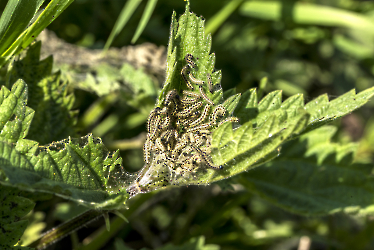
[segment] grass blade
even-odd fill
[[[11,45],[17,38],[27,27],[30,21],[33,17],[41,5],[45,0],[32,1],[22,0],[10,0],[7,4],[2,15],[0,19],[0,54],[7,50]]]
[[[153,12],[158,0],[148,0],[148,2],[142,16],[137,28],[137,29],[131,41],[131,43],[135,43],[145,28]]]
[[[243,0],[235,0],[231,1],[227,4],[206,23],[206,33],[210,33],[213,34],[228,18],[243,2]]]
[[[135,11],[141,1],[139,0],[129,0],[123,8],[115,24],[113,29],[110,34],[108,39],[104,47],[104,51],[105,51],[109,48],[112,43],[114,39],[122,30],[127,23],[129,19]]]
[[[13,40],[11,46],[7,48],[5,52],[1,54],[0,67],[5,64],[8,59],[14,54],[18,52],[23,48],[26,48],[40,33],[45,28],[66,9],[74,0],[52,0],[44,10],[38,17],[35,22],[20,34],[16,40]],[[32,18],[28,19],[27,26]]]

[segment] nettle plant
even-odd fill
[[[108,220],[107,213],[111,212],[123,217],[120,211],[126,207],[127,200],[140,194],[176,186],[207,185],[235,176],[235,183],[239,183],[273,203],[295,213],[310,215],[322,215],[341,211],[367,213],[371,211],[374,198],[374,187],[370,180],[371,166],[351,164],[357,145],[352,143],[343,145],[330,142],[337,128],[326,124],[349,113],[365,104],[374,94],[374,87],[357,94],[353,90],[331,101],[324,94],[305,105],[302,94],[295,95],[282,102],[282,90],[269,93],[260,101],[256,89],[250,89],[242,93],[235,93],[235,88],[224,92],[220,85],[221,71],[215,69],[215,54],[210,52],[212,40],[210,34],[204,34],[204,19],[190,12],[188,2],[184,13],[177,21],[175,12],[172,17],[167,55],[167,68],[165,82],[155,107],[150,113],[147,120],[147,136],[144,146],[144,167],[136,173],[128,173],[123,167],[119,151],[109,152],[100,139],[89,134],[80,138],[75,138],[76,111],[72,111],[75,96],[68,93],[68,83],[60,81],[60,72],[52,73],[52,57],[39,61],[40,43],[31,44],[24,58],[13,61],[7,69],[5,83],[1,86],[0,105],[0,170],[1,192],[0,243],[1,248],[22,248],[16,245],[28,224],[22,217],[32,210],[35,203],[32,199],[43,194],[48,200],[54,195],[77,203],[91,210],[48,232],[30,246],[42,249],[102,214]],[[59,141],[52,141],[56,138],[67,138]]]

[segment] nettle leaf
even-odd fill
[[[10,91],[5,87],[3,86],[0,91],[0,127],[1,131],[0,135],[0,139],[5,142],[9,143],[13,143],[20,139],[24,138],[27,135],[31,121],[34,115],[34,111],[30,108],[26,106],[27,92],[27,88],[23,80],[19,79],[13,86],[12,91]]]
[[[271,117],[264,122],[261,127],[254,129],[252,123],[248,122],[233,130],[230,122],[225,124],[214,131],[212,145],[212,158],[214,163],[219,165],[224,166],[222,172],[216,173],[212,180],[219,180],[224,176],[229,177],[253,168],[270,160],[278,156],[281,144],[287,140],[293,133],[298,133],[304,129],[309,118],[309,114],[305,113],[291,119],[284,121],[275,116]]]
[[[77,111],[71,111],[75,100],[74,94],[68,94],[68,83],[60,81],[60,72],[52,73],[52,66],[53,60],[51,56],[41,61],[40,56],[41,43],[38,42],[30,46],[25,57],[12,63],[8,69],[6,86],[9,88],[19,79],[23,79],[28,84],[29,90],[29,98],[28,103],[30,108],[34,109],[36,112],[28,134],[28,139],[37,140],[40,144],[45,144],[55,140],[60,140],[69,136],[74,136],[75,132],[73,126],[76,122]]]
[[[269,115],[262,125],[254,129],[254,124],[251,122],[243,123],[242,126],[233,128],[230,122],[224,124],[215,129],[212,139],[212,146],[211,155],[213,162],[216,166],[223,166],[222,170],[209,168],[199,169],[192,176],[185,178],[180,178],[176,181],[170,181],[175,185],[207,184],[216,181],[229,177],[250,169],[272,159],[278,155],[280,145],[294,133],[298,133],[304,129],[309,117],[306,112],[300,113],[291,119],[286,120],[274,115]],[[214,84],[219,83],[221,76],[221,72],[217,71],[213,73],[215,60],[215,54],[210,54],[211,42],[211,36],[204,33],[204,19],[197,16],[189,11],[189,3],[187,3],[185,13],[176,21],[176,14],[173,12],[169,44],[167,62],[167,73],[165,85],[159,99],[159,106],[160,106],[167,92],[172,89],[182,90],[188,88],[181,75],[182,68],[185,64],[185,55],[191,53],[196,59],[197,69],[191,69],[194,77],[200,80],[207,81],[207,74],[216,75],[213,79]],[[211,94],[210,91],[204,91],[215,104],[222,104],[230,116],[240,102],[242,94],[237,94],[229,97],[224,102],[222,89],[220,87]],[[168,173],[167,165],[157,166],[158,161],[154,161],[149,168],[145,168],[140,176],[153,176],[151,179],[157,187],[169,185],[171,184],[159,175],[160,172]],[[235,93],[235,90],[225,93],[225,97],[230,93]],[[149,182],[147,186],[152,186]],[[198,91],[196,87],[194,91]]]
[[[350,164],[357,147],[356,143],[341,144],[331,142],[331,138],[337,130],[333,126],[324,126],[301,136],[298,140],[289,141],[283,148],[281,156],[262,167],[253,170],[240,176],[239,181],[251,191],[260,195],[274,204],[292,212],[311,216],[331,214],[342,211],[366,214],[374,212],[374,184],[372,178],[372,164]]]
[[[133,177],[124,173],[121,165],[122,161],[118,151],[111,153],[106,149],[101,140],[90,135],[77,139],[70,138],[43,146],[34,141],[21,138],[26,136],[33,110],[26,107],[27,101],[27,85],[20,79],[13,86],[10,92],[4,85],[1,89],[0,111],[2,124],[5,124],[0,133],[0,169],[7,178],[7,182],[24,190],[33,192],[34,191],[49,193],[77,202],[91,208],[113,209],[122,207],[124,202],[129,196],[125,193],[119,193],[119,189],[127,185]],[[116,178],[117,174],[121,176],[121,182]],[[8,132],[14,130],[14,133]]]
[[[267,95],[259,102],[257,100],[257,94],[256,89],[251,89],[244,92],[233,114],[238,117],[242,122],[251,121],[255,127],[261,126],[269,117],[274,115],[282,120],[286,120],[294,117],[306,111],[310,116],[307,127],[301,132],[305,133],[326,124],[338,118],[348,114],[367,103],[374,94],[374,86],[357,94],[354,89],[339,97],[333,100],[329,101],[327,94],[323,94],[312,101],[304,105],[304,99],[302,94],[298,94],[290,97],[282,103],[282,91],[278,90],[272,92]]]
[[[227,98],[223,104],[223,105],[229,114],[232,114],[239,102],[241,97],[241,93],[234,95]]]
[[[326,94],[305,105],[302,94],[293,96],[282,102],[282,91],[278,90],[270,93],[258,102],[257,94],[255,89],[251,89],[242,94],[235,94],[235,88],[225,93],[226,101],[224,101],[221,87],[211,93],[204,88],[204,92],[215,105],[222,104],[229,113],[240,118],[241,126],[225,123],[217,128],[212,128],[213,132],[210,155],[215,166],[222,166],[221,171],[216,167],[196,168],[187,173],[180,174],[177,168],[173,166],[174,162],[159,154],[155,154],[156,158],[137,173],[139,177],[131,187],[132,193],[147,192],[162,187],[173,185],[204,185],[230,177],[265,163],[279,155],[281,145],[292,138],[307,131],[317,128],[330,121],[349,113],[366,103],[374,94],[374,87],[358,94],[352,91],[332,101],[328,100]],[[187,3],[185,12],[177,22],[175,13],[173,13],[170,34],[167,61],[167,68],[165,84],[159,98],[157,106],[164,108],[164,100],[169,91],[176,89],[178,94],[184,90],[190,90],[181,76],[181,71],[185,64],[185,56],[190,53],[194,56],[197,67],[190,67],[191,73],[196,79],[207,82],[207,74],[212,74],[214,84],[219,84],[221,77],[221,71],[214,71],[215,53],[210,54],[211,42],[211,36],[204,33],[204,19],[189,11],[189,3]],[[197,87],[192,90],[198,92]],[[202,83],[203,88],[207,87]]]
[[[215,58],[215,54],[210,52],[212,39],[210,34],[205,35],[204,26],[205,20],[190,11],[190,5],[187,1],[185,12],[177,21],[175,12],[173,12],[170,30],[167,58],[167,66],[165,84],[159,97],[158,106],[162,104],[166,94],[172,89],[176,89],[180,92],[184,89],[188,89],[180,74],[185,62],[184,58],[188,54],[192,54],[196,59],[198,66],[196,69],[192,69],[191,72],[195,78],[205,81],[207,81],[207,74],[209,73],[212,79],[213,85],[221,83],[222,74],[220,70],[214,72]],[[205,94],[216,104],[221,102],[223,94],[222,89],[220,88],[213,92],[207,91],[206,86],[204,86]],[[194,91],[199,92],[196,87]]]
[[[2,185],[0,185],[0,209],[1,213],[0,220],[0,226],[1,230],[0,237],[0,249],[32,249],[28,248],[13,247],[20,239],[28,224],[28,220],[21,220],[21,218],[28,214],[34,207],[35,203],[28,199],[20,196],[20,192],[18,189]]]

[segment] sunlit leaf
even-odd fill
[[[73,126],[76,121],[76,111],[72,111],[75,99],[74,95],[68,92],[68,83],[60,81],[60,72],[52,73],[52,57],[48,57],[44,60],[40,60],[40,55],[41,43],[39,42],[30,46],[25,57],[19,60],[13,61],[8,71],[7,78],[7,86],[10,88],[17,79],[23,79],[28,85],[29,96],[28,105],[36,112],[28,134],[28,139],[38,140],[38,143],[45,144],[55,140],[65,139],[69,136],[74,136],[75,132]]]
[[[9,183],[29,191],[37,191],[54,194],[80,203],[92,208],[116,208],[121,207],[123,202],[127,199],[127,193],[117,194],[122,187],[127,185],[126,181],[130,182],[131,175],[126,175],[121,167],[122,161],[119,152],[109,153],[100,140],[90,135],[77,139],[70,138],[43,146],[39,146],[37,142],[22,138],[27,134],[33,112],[27,105],[27,85],[20,79],[13,86],[10,92],[4,85],[1,89],[0,109],[2,124],[6,124],[1,128],[0,147],[0,168],[7,178]],[[116,179],[115,175],[120,175],[122,183]]]
[[[240,118],[242,122],[251,121],[255,127],[261,126],[270,116],[277,115],[281,120],[286,120],[298,115],[306,111],[311,115],[304,133],[313,129],[319,127],[336,119],[350,113],[367,103],[374,94],[374,88],[370,88],[357,94],[354,89],[339,97],[330,101],[328,98],[327,94],[322,95],[304,105],[304,99],[302,94],[298,94],[290,97],[282,103],[282,98],[281,91],[274,91],[265,96],[260,102],[257,102],[257,94],[254,88],[244,92],[234,112],[234,115]]]

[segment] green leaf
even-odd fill
[[[121,207],[123,202],[128,198],[126,194],[117,194],[129,181],[126,177],[130,178],[130,175],[122,174],[123,170],[121,166],[122,160],[119,155],[118,151],[110,154],[100,140],[89,135],[78,139],[68,139],[50,144],[42,147],[35,142],[27,140],[19,140],[15,146],[0,141],[0,158],[2,161],[1,168],[11,184],[22,188],[28,191],[36,191],[50,193],[79,203],[91,208],[112,209]],[[116,180],[115,175],[120,175],[121,180]]]
[[[152,14],[157,3],[157,0],[148,0],[148,2],[142,16],[135,33],[131,41],[131,43],[135,43],[145,28]]]
[[[0,135],[0,139],[8,143],[13,143],[20,139],[24,138],[27,135],[31,121],[34,115],[34,111],[28,107],[24,101],[27,97],[27,87],[23,80],[20,79],[14,84],[11,93],[6,87],[2,87],[0,91],[0,128],[1,132]]]
[[[129,0],[125,5],[116,21],[116,22],[110,34],[108,39],[105,44],[104,49],[105,52],[110,46],[115,37],[121,32],[136,9],[141,2],[140,0]]]
[[[314,100],[310,102],[305,105],[305,110],[312,115],[311,116],[306,131],[310,131],[314,128],[322,126],[330,121],[348,114],[362,106],[368,102],[370,98],[374,95],[374,87],[362,91],[357,95],[355,89],[352,90],[331,101],[328,100],[327,94],[322,95],[318,97]]]
[[[16,80],[21,78],[28,84],[29,90],[29,96],[28,105],[36,111],[33,122],[31,125],[28,137],[29,139],[38,140],[38,143],[45,144],[55,140],[60,140],[69,136],[74,136],[75,132],[73,126],[76,122],[76,118],[77,112],[71,110],[73,106],[75,99],[74,95],[68,93],[68,83],[60,81],[60,72],[52,73],[52,57],[48,57],[40,62],[40,55],[41,43],[38,42],[30,46],[25,57],[12,63],[7,74],[7,86],[11,87]]]
[[[350,113],[367,103],[374,94],[374,88],[370,88],[357,94],[356,94],[354,89],[339,97],[331,101],[329,101],[327,94],[321,95],[314,100],[304,105],[304,101],[302,93],[290,97],[282,103],[282,96],[281,91],[274,91],[265,96],[258,104],[257,99],[257,94],[255,89],[247,90],[242,96],[233,114],[238,117],[242,122],[251,121],[255,127],[260,127],[269,117],[274,115],[285,121],[306,111],[311,115],[304,133],[319,127],[336,119]]]
[[[41,5],[45,0],[30,1],[26,0],[9,0],[1,16],[0,21],[0,55],[2,55],[11,45],[17,38],[27,27],[30,21],[33,17]]]
[[[229,114],[232,114],[239,102],[241,97],[241,93],[234,95],[226,99],[223,105],[226,109]]]
[[[227,109],[230,115],[234,110],[234,116],[240,117],[241,125],[224,122],[214,128],[209,124],[202,124],[213,132],[211,146],[202,145],[203,149],[211,158],[214,163],[210,165],[204,154],[198,155],[200,161],[206,164],[205,167],[188,167],[183,170],[183,157],[178,158],[182,163],[176,161],[174,156],[169,156],[170,151],[160,149],[160,153],[154,153],[151,159],[138,174],[138,178],[131,185],[127,191],[133,195],[142,192],[147,192],[172,185],[204,185],[230,177],[254,168],[271,160],[279,155],[281,145],[300,134],[312,129],[319,127],[332,120],[349,113],[366,103],[374,94],[374,87],[356,95],[354,90],[330,102],[330,101],[322,96],[304,106],[303,94],[295,95],[282,102],[282,91],[278,90],[268,94],[259,103],[257,94],[255,89],[251,89],[242,94],[233,95],[224,102],[221,88],[212,93],[202,84],[203,92],[213,101],[214,105],[221,104]],[[178,94],[185,90],[191,90],[181,75],[181,69],[186,66],[185,58],[186,54],[192,54],[197,67],[189,67],[190,72],[195,78],[207,82],[207,74],[211,74],[215,85],[220,83],[221,71],[214,71],[215,55],[210,53],[211,43],[210,35],[205,36],[204,27],[204,19],[190,12],[189,3],[187,1],[185,12],[177,22],[175,13],[173,12],[168,49],[166,78],[164,86],[159,97],[157,106],[164,108],[164,99],[170,90],[176,89]],[[263,78],[261,86],[265,86],[267,79]],[[197,93],[202,90],[195,87],[192,91]],[[192,138],[190,144],[187,137],[185,144],[193,145]],[[177,132],[182,139],[183,128],[181,132]],[[193,146],[194,150],[198,151],[197,146]],[[185,132],[184,136],[192,136]]]
[[[11,45],[4,53],[0,54],[1,56],[0,63],[0,67],[4,65],[7,60],[15,53],[19,53],[23,49],[30,45],[31,43],[40,33],[45,28],[66,9],[74,0],[52,0],[47,6],[44,10],[32,24],[18,36],[16,40],[13,40]],[[42,3],[41,0],[38,0],[37,3]],[[22,1],[25,2],[31,2],[29,1]],[[31,19],[30,17],[28,24]],[[37,9],[33,12],[35,13]]]
[[[23,39],[22,45],[23,49],[30,45],[41,32],[67,8],[74,0],[52,0],[47,6],[44,10],[35,21],[28,29],[26,34]]]
[[[205,35],[204,26],[205,20],[190,11],[189,6],[189,2],[187,2],[185,12],[177,22],[175,11],[172,16],[170,35],[168,47],[166,79],[158,101],[158,106],[161,105],[165,96],[170,90],[175,89],[179,92],[187,87],[180,74],[185,64],[185,56],[188,54],[192,54],[197,60],[198,68],[190,70],[194,77],[207,82],[207,74],[209,73],[212,79],[213,85],[220,83],[222,75],[220,70],[214,72],[215,58],[215,54],[210,52],[212,39],[211,41],[211,34]],[[216,104],[221,103],[223,94],[221,89],[219,89],[212,94],[204,87],[204,91],[209,99],[213,101]],[[196,87],[195,92],[199,91]]]
[[[12,248],[20,239],[28,224],[28,220],[19,220],[23,217],[33,209],[35,203],[28,199],[20,196],[20,191],[15,188],[10,187],[2,185],[0,185],[0,209],[1,213],[0,220],[0,227],[2,231],[0,234],[0,249],[17,249],[17,247]]]
[[[4,85],[1,89],[0,102],[1,124],[6,124],[2,127],[0,141],[0,168],[7,178],[7,183],[17,186],[27,191],[38,191],[57,195],[83,204],[90,208],[101,208],[106,209],[119,208],[128,197],[126,193],[116,194],[122,189],[129,185],[132,176],[125,173],[121,165],[122,161],[118,151],[110,154],[100,140],[90,135],[77,139],[70,138],[43,146],[34,141],[23,139],[27,134],[33,111],[26,107],[27,101],[27,86],[20,80],[15,83],[10,92]]]
[[[231,96],[235,95],[236,93],[236,88],[232,88],[230,89],[229,89],[223,92],[223,97],[225,100]]]
[[[331,214],[342,211],[364,214],[372,214],[374,210],[374,184],[371,176],[372,164],[350,164],[357,147],[355,143],[341,144],[331,142],[331,138],[337,130],[333,126],[324,126],[301,136],[298,140],[288,142],[283,149],[283,154],[272,162],[251,171],[240,176],[239,182],[245,186],[252,192],[256,193],[278,206],[295,213],[312,216]]]
[[[215,173],[213,180],[218,180],[219,178],[232,176],[255,167],[271,159],[279,154],[279,146],[288,139],[293,133],[297,133],[305,128],[309,115],[305,113],[284,122],[275,116],[270,117],[259,129],[253,129],[251,122],[247,122],[237,129],[233,130],[230,123],[224,124],[213,132],[212,151],[211,155],[214,163],[220,166],[224,166],[222,173]]]

